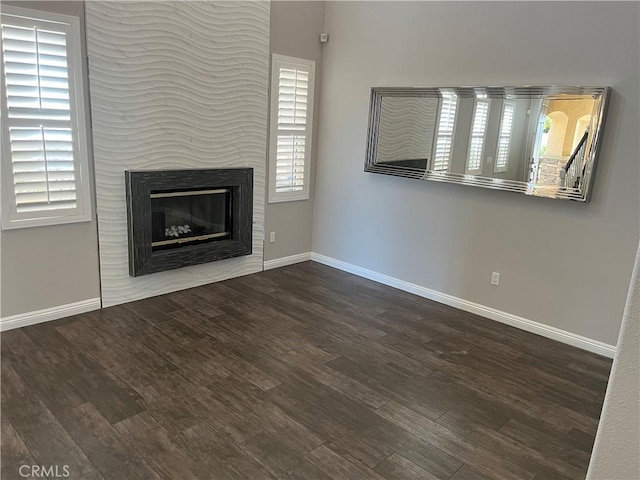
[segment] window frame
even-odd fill
[[[310,196],[311,154],[313,146],[314,106],[315,74],[315,61],[276,54],[272,54],[271,60],[271,70],[269,128],[268,179],[269,183],[268,192],[268,203],[275,203],[308,200]],[[279,77],[280,69],[288,67],[307,71],[309,75],[309,80],[307,102],[307,122],[304,130],[289,130],[305,137],[305,146],[303,188],[297,191],[285,192],[276,192],[277,145],[279,133],[288,131],[287,129],[279,130],[278,125]]]
[[[22,27],[36,27],[64,32],[66,39],[67,68],[68,72],[70,125],[74,156],[75,175],[76,209],[58,209],[43,211],[18,213],[13,180],[13,167],[9,129],[12,125],[8,116],[8,110],[4,61],[0,61],[0,93],[2,100],[0,108],[0,114],[2,122],[1,137],[2,164],[0,166],[0,187],[2,188],[1,229],[6,230],[92,221],[91,185],[89,165],[88,129],[86,112],[84,74],[81,39],[80,17],[70,16],[43,11],[3,5],[0,23]]]

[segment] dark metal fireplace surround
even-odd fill
[[[145,171],[125,171],[127,205],[129,256],[129,274],[134,277],[187,266],[252,254],[253,173],[253,168],[239,169],[212,169]]]

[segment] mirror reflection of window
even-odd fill
[[[503,103],[503,111],[500,126],[497,150],[495,163],[494,172],[506,172],[508,168],[509,156],[510,154],[511,140],[516,109],[516,103],[513,101],[505,100]]]
[[[433,157],[432,171],[449,171],[451,161],[455,124],[457,113],[458,99],[457,95],[449,93],[442,93],[442,102],[439,114],[435,151]]]
[[[475,107],[467,160],[466,173],[471,174],[480,174],[482,169],[482,164],[489,113],[490,105],[490,100],[486,99],[477,99]]]
[[[541,119],[541,125],[538,127],[541,128],[541,138],[540,142],[539,155],[543,157],[546,153],[549,140],[549,135],[551,128],[552,120],[550,116],[544,115]]]

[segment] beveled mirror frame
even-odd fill
[[[595,174],[598,153],[601,141],[610,91],[610,87],[568,86],[485,86],[483,87],[372,87],[371,92],[368,133],[366,147],[365,172],[442,182],[452,183],[521,193],[527,195],[582,202],[588,202]],[[566,95],[589,95],[602,99],[592,118],[592,126],[585,155],[584,174],[578,187],[539,186],[532,182],[501,179],[465,174],[427,170],[398,166],[386,166],[375,163],[382,103],[383,97],[418,97],[443,98],[443,92],[456,94],[460,98],[478,98],[479,93],[487,98],[508,99],[552,97]]]

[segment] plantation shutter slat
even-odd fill
[[[438,124],[436,140],[433,158],[432,170],[437,171],[448,171],[450,167],[453,141],[457,111],[457,105],[458,103],[456,94],[443,94]]]
[[[13,167],[13,180],[17,213],[23,211],[23,206],[36,202],[41,204],[41,210],[54,210],[62,207],[56,203],[61,200],[65,204],[63,208],[69,208],[69,200],[76,199],[75,167],[71,129],[25,128],[13,128],[9,127],[9,136]],[[74,194],[61,197],[50,193],[63,190]]]
[[[270,147],[270,201],[279,195],[284,199],[297,199],[308,191],[310,142],[311,134],[311,112],[313,76],[313,67],[310,62],[274,55],[272,85],[272,119]]]
[[[503,108],[502,116],[500,126],[497,151],[494,172],[502,172],[507,170],[508,166],[510,150],[511,138],[515,116],[516,106],[514,102],[509,102],[505,101]]]
[[[298,130],[305,131],[307,124],[307,105],[309,78],[309,73],[305,71],[294,68],[287,68],[279,67],[279,73],[278,96],[278,130]]]
[[[295,191],[300,190],[304,187],[305,151],[305,137],[294,135],[278,135],[276,158],[276,191]]]
[[[481,171],[484,146],[488,121],[490,102],[485,99],[477,99],[475,107],[471,133],[467,163],[467,173],[477,173]]]
[[[7,126],[12,178],[15,201],[15,213],[32,215],[38,212],[68,211],[78,209],[79,185],[78,149],[72,109],[73,93],[70,88],[69,75],[68,40],[65,26],[52,22],[42,25],[43,21],[37,20],[30,24],[28,20],[21,18],[13,24],[10,16],[3,16],[2,26],[2,47]]]

